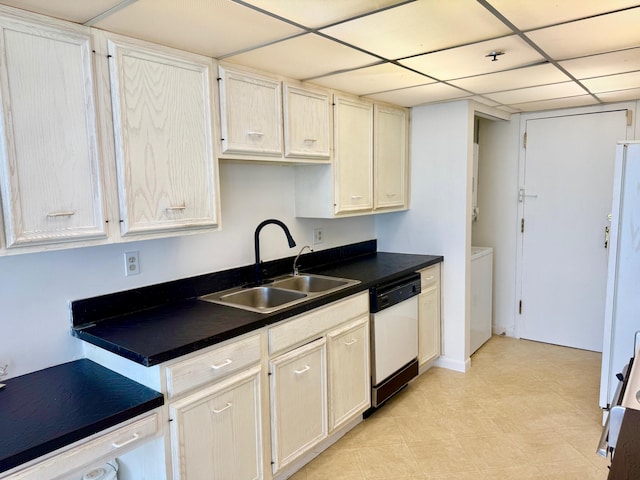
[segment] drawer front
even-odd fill
[[[167,391],[170,398],[192,389],[223,377],[260,360],[260,335],[255,335],[183,361],[167,367]]]
[[[6,478],[13,480],[36,480],[65,478],[74,471],[87,468],[127,452],[137,447],[142,443],[152,438],[159,430],[160,421],[158,413],[154,413],[111,432],[94,438],[53,456],[24,470],[15,473]]]
[[[424,290],[428,288],[439,284],[440,276],[440,264],[437,264],[420,271],[421,279],[421,289]]]
[[[269,329],[269,354],[271,355],[319,335],[351,319],[368,313],[369,305],[369,297],[367,292],[363,292],[345,300],[339,301],[288,321]]]

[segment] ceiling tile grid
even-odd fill
[[[162,44],[357,95],[410,107],[430,103],[470,97],[509,112],[530,111],[640,99],[640,38],[637,27],[640,23],[640,0],[358,0],[91,0],[0,0],[2,4]]]

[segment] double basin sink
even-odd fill
[[[260,313],[271,313],[325,295],[329,294],[360,283],[359,280],[308,274],[292,275],[275,278],[270,284],[246,288],[240,287],[199,297],[200,300],[247,310]]]

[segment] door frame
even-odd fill
[[[518,172],[518,191],[525,186],[525,170],[526,152],[524,138],[528,120],[575,116],[588,114],[614,112],[624,110],[630,111],[632,115],[631,122],[627,122],[626,135],[627,139],[634,138],[636,121],[637,105],[635,101],[603,105],[548,111],[524,113],[520,116],[519,131]],[[519,311],[519,303],[522,298],[523,236],[520,230],[520,222],[524,215],[524,203],[517,198],[517,214],[514,227],[516,236],[515,283],[515,296],[513,300],[514,338],[521,338],[522,321]]]

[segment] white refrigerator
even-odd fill
[[[609,243],[609,251],[603,344],[602,366],[600,392],[600,407],[605,408],[611,401],[617,386],[616,374],[622,371],[623,367],[634,354],[634,342],[635,332],[640,330],[640,141],[636,142],[621,142],[617,146]]]

